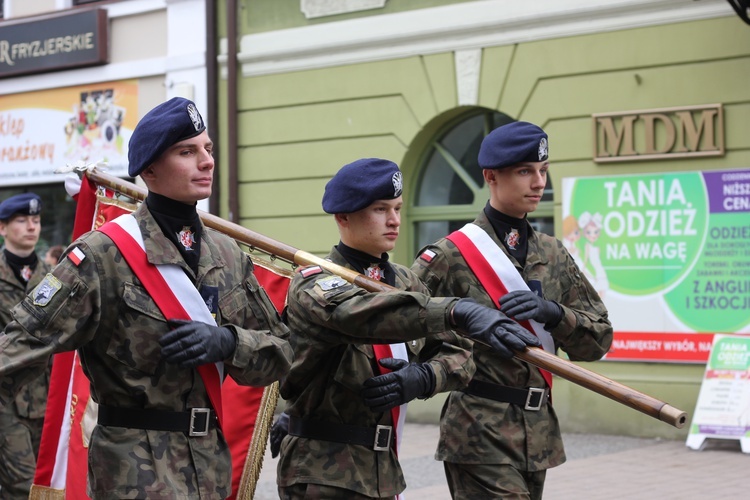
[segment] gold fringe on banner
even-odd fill
[[[265,388],[260,403],[252,436],[250,442],[237,495],[237,500],[249,500],[253,499],[262,467],[270,430],[279,396],[279,383],[275,382]]]
[[[31,488],[29,495],[29,500],[65,500],[65,489],[57,489],[49,487],[37,485],[33,484]]]

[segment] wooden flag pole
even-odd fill
[[[532,347],[514,354],[518,358],[617,402],[678,428],[683,428],[687,421],[687,413],[664,402],[600,375],[539,348]],[[379,292],[394,290],[390,286],[306,252],[264,236],[237,224],[229,222],[214,215],[199,211],[202,220],[205,225],[221,232],[246,245],[294,265],[300,266],[317,265],[368,291]],[[143,188],[95,169],[88,169],[85,173],[91,180],[138,200],[144,199],[147,191]]]

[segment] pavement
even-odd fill
[[[750,454],[742,453],[738,440],[707,440],[703,449],[698,451],[687,448],[684,441],[584,434],[562,434],[568,458],[566,463],[548,471],[544,497],[548,500],[615,500],[622,499],[653,500],[750,499],[750,484],[748,480],[750,468]],[[405,496],[408,500],[451,500],[445,479],[442,464],[433,459],[439,429],[436,425],[407,423],[404,429],[404,441],[400,456],[407,484]],[[254,500],[270,500],[278,498],[275,482],[277,460],[272,459],[267,449]]]

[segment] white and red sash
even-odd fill
[[[404,343],[395,343],[393,344],[374,344],[373,349],[377,360],[389,357],[409,361],[408,356],[407,349]],[[404,404],[391,409],[391,414],[394,430],[396,437],[396,446],[395,450],[397,455],[402,441],[402,432],[408,404]],[[389,373],[391,370],[385,368],[377,364],[381,374]]]
[[[522,290],[529,290],[529,288],[507,256],[485,231],[473,223],[469,223],[459,230],[448,235],[447,239],[454,243],[469,266],[489,296],[493,304],[498,307],[498,299],[511,291]],[[519,321],[519,323],[537,336],[540,340],[545,351],[555,354],[554,341],[549,332],[545,330],[542,324],[534,320]],[[539,368],[542,375],[550,388],[552,387],[552,376],[549,371]]]
[[[373,349],[377,360],[389,357],[409,361],[407,349],[405,343],[396,343],[392,344],[374,344]],[[398,455],[402,440],[402,434],[408,403],[390,409],[396,440],[395,452],[398,457]],[[392,371],[377,364],[381,374],[385,374]],[[405,496],[402,493],[396,496],[396,500],[404,500]]]
[[[135,274],[139,279],[166,319],[182,319],[198,321],[212,325],[217,324],[198,291],[180,267],[176,265],[154,265],[148,262],[142,235],[135,217],[127,213],[111,221],[98,229],[112,239]],[[197,367],[218,420],[220,427],[223,419],[222,407],[221,384],[223,377],[223,362],[212,364],[205,364]]]

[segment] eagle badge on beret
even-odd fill
[[[29,200],[29,210],[28,210],[30,215],[34,215],[39,213],[41,209],[39,200],[35,198],[33,198]]]
[[[547,138],[542,138],[539,143],[538,153],[539,161],[544,161],[547,159],[548,155],[548,143]]]
[[[398,171],[393,174],[392,178],[392,182],[394,187],[394,198],[396,198],[402,194],[403,184],[403,177],[402,172]]]
[[[202,120],[201,116],[196,107],[193,103],[187,105],[187,110],[191,120],[192,121],[196,131],[200,130],[202,126]]]

